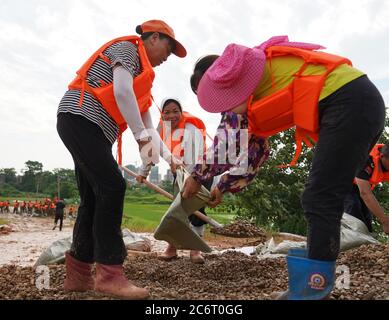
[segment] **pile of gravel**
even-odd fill
[[[253,300],[270,299],[271,292],[287,290],[287,272],[284,258],[260,260],[254,256],[248,256],[241,253],[231,251],[220,255],[206,255],[206,263],[202,265],[196,265],[190,262],[189,257],[181,257],[175,261],[167,262],[159,260],[154,254],[135,256],[125,262],[125,268],[126,276],[139,286],[147,286],[150,290],[152,299],[164,300],[168,299],[193,300],[203,299],[208,300]],[[348,289],[346,281],[342,281],[334,291],[331,298],[342,300],[354,299],[358,300],[363,299],[389,300],[389,244],[363,246],[341,254],[338,260],[338,279],[346,280],[348,267],[350,284]],[[45,269],[39,275],[32,267],[2,266],[0,270],[0,299],[18,299],[22,300],[41,299],[105,299],[91,292],[66,294],[62,289],[65,273],[65,266],[52,266],[48,269],[50,277],[50,288],[44,288],[45,283],[42,279]],[[42,290],[37,289],[37,284],[43,286]]]
[[[218,228],[212,227],[210,231],[213,233],[230,237],[242,238],[259,237],[263,237],[264,240],[266,240],[266,235],[265,231],[259,228],[252,222],[242,219],[237,219],[231,223],[226,225],[222,228]]]

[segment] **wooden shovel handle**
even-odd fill
[[[159,187],[145,179],[144,182],[144,184],[148,186],[151,189],[163,195],[169,199],[172,200],[174,200],[174,196],[172,195],[168,192]],[[130,175],[135,178],[139,175],[135,173],[128,169],[124,167],[121,167],[121,169]]]
[[[151,189],[171,200],[174,200],[174,196],[168,192],[157,186],[149,181],[145,179],[144,184],[148,186]],[[203,221],[208,223],[213,226],[217,228],[219,228],[223,227],[222,225],[202,213],[196,210],[193,214]],[[138,177],[138,174],[135,173],[128,169],[124,167],[121,167],[122,170],[127,173],[133,177]]]

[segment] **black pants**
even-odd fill
[[[369,152],[375,144],[383,130],[385,121],[385,107],[384,102],[379,92],[365,75],[347,84],[319,103],[320,125],[319,140],[316,146],[312,166],[306,186],[302,196],[302,204],[308,223],[308,258],[316,260],[335,261],[339,253],[340,239],[340,223],[343,212],[345,195],[351,191],[353,180],[358,170],[367,161]]]
[[[64,217],[63,213],[58,215],[56,213],[55,217],[55,221],[54,223],[56,227],[57,224],[59,220],[60,222],[60,224],[59,228],[61,232],[63,225],[63,219]]]
[[[124,197],[126,188],[126,183],[112,154],[112,146],[97,125],[82,117],[68,113],[60,113],[57,120],[57,130],[63,142],[72,155],[75,165],[75,170],[81,201],[73,233],[73,241],[70,254],[82,262],[91,263],[95,262],[108,265],[115,265],[122,264],[126,256],[126,252],[122,236],[121,227]]]
[[[344,212],[347,213],[360,220],[365,224],[369,231],[369,232],[373,232],[372,221],[372,214],[366,205],[363,199],[361,198],[359,188],[355,185],[354,185],[351,192],[346,195],[344,202]]]
[[[188,218],[191,224],[196,227],[200,227],[208,223],[206,223],[206,222],[196,216],[196,215],[193,214],[188,217]],[[210,191],[211,188],[213,183],[213,178],[207,181],[202,185]],[[205,211],[205,207],[201,208],[198,211],[204,214],[205,215],[207,215]]]

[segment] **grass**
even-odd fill
[[[134,203],[125,202],[124,207],[123,222],[122,227],[130,229],[131,231],[142,232],[152,232],[158,225],[162,217],[165,213],[169,207],[169,205],[154,204],[150,204]]]
[[[140,232],[153,232],[157,227],[170,205],[170,201],[166,201],[164,197],[157,195],[153,195],[148,197],[143,196],[141,197],[126,197],[124,205],[123,223],[121,227],[130,229],[131,231]],[[217,213],[213,212],[212,209],[208,209],[207,214],[216,221],[222,224],[229,223],[234,217],[234,215]]]
[[[127,228],[135,232],[153,232],[157,227],[169,207],[171,202],[162,196],[155,194],[130,194],[126,196],[124,204],[123,220],[122,227]],[[234,215],[230,214],[222,214],[211,209],[207,209],[207,214],[216,221],[222,224],[228,223],[233,219]],[[22,201],[25,200],[31,200],[24,197],[0,197],[0,201],[9,200],[12,206],[14,200]],[[43,200],[45,199],[38,198],[38,200]],[[35,201],[35,198],[30,199]]]

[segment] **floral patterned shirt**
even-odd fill
[[[268,142],[266,138],[256,136],[248,133],[248,121],[247,114],[238,114],[231,112],[224,112],[212,146],[207,152],[201,164],[197,164],[193,169],[191,175],[196,181],[203,184],[206,181],[227,171],[230,171],[222,176],[218,184],[219,190],[223,193],[228,192],[235,193],[240,191],[250,183],[254,179],[260,168],[268,158],[270,153]]]

